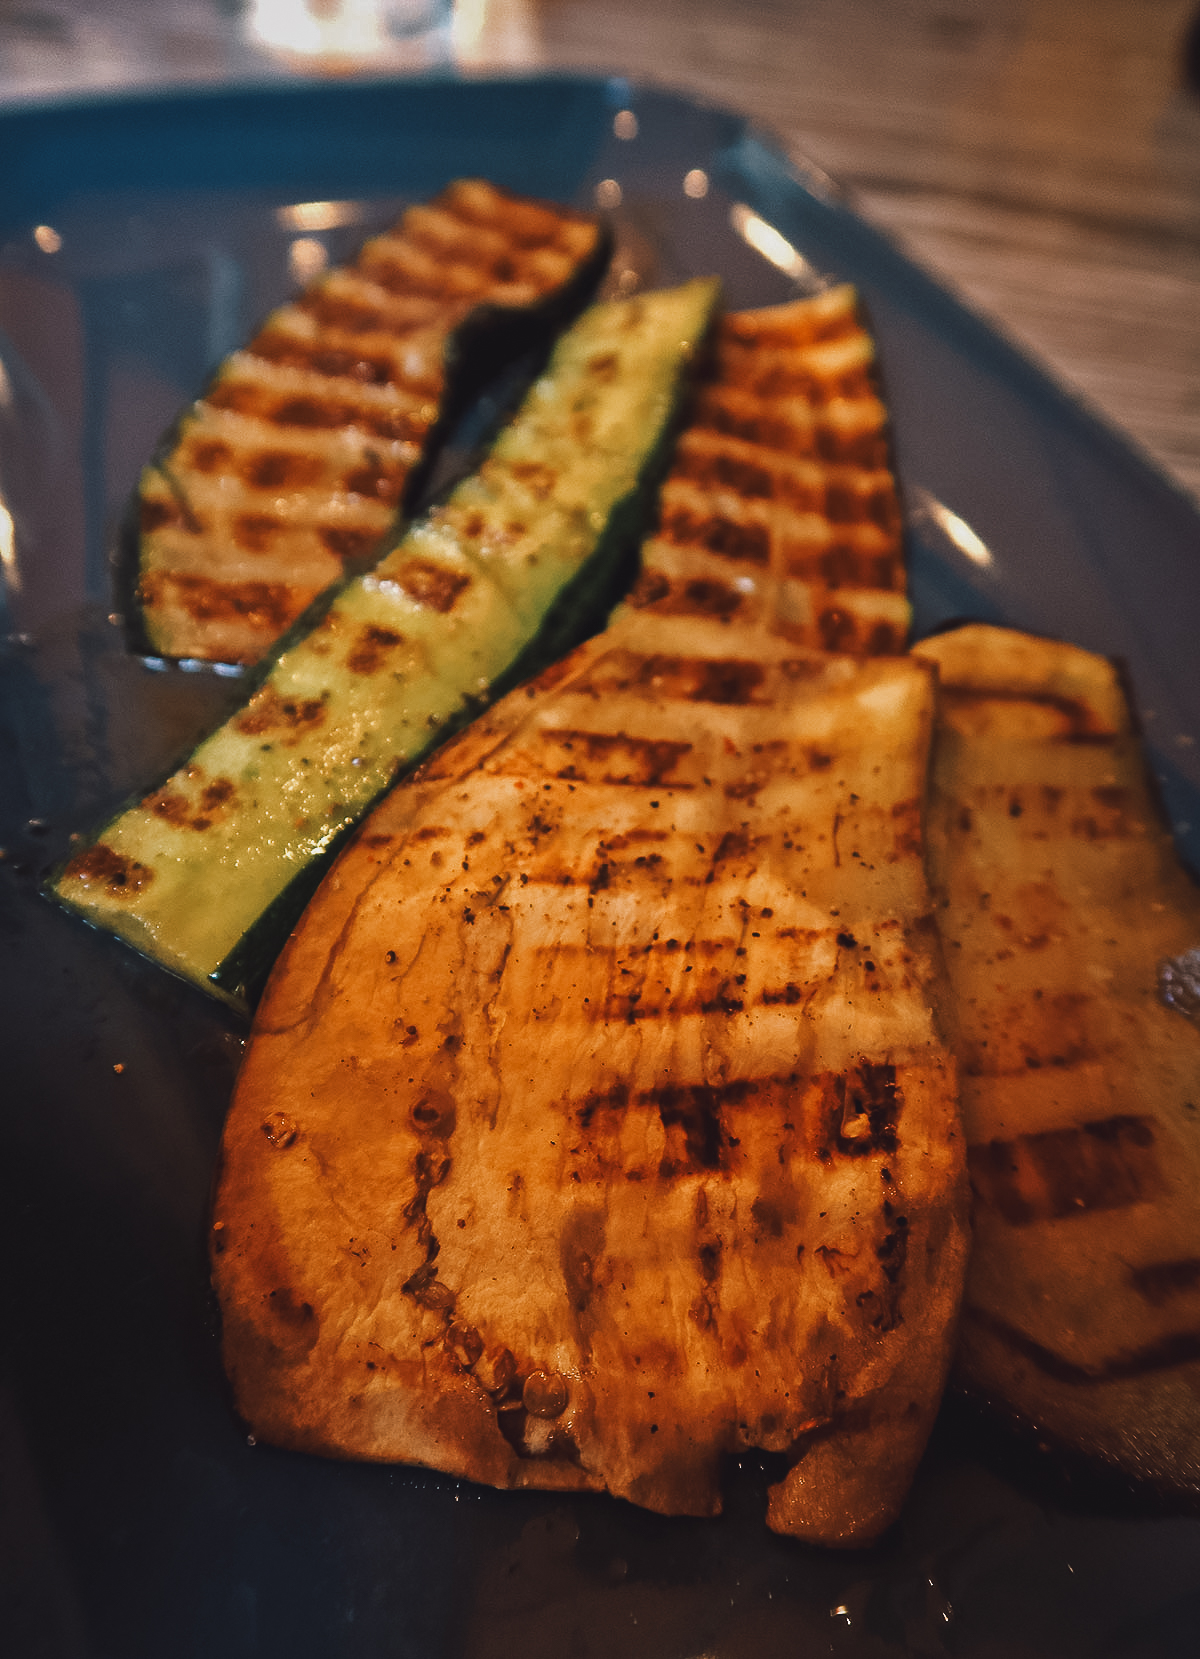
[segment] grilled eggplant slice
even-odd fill
[[[594,307],[570,329],[479,473],[466,480],[369,573],[345,584],[317,624],[282,648],[249,700],[164,783],[108,823],[54,878],[51,890],[60,900],[199,985],[240,1001],[255,990],[334,847],[394,777],[534,662],[571,645],[594,620],[598,586],[613,587],[622,555],[634,549],[675,422],[685,372],[706,332],[718,285],[704,279],[672,290]]]
[[[930,1012],[940,969],[922,862],[920,818],[933,689],[915,662],[800,658],[785,643],[750,656],[682,649],[676,625],[629,614],[536,685],[516,692],[385,800],[323,884],[274,972],[258,1014],[226,1130],[213,1236],[226,1359],[240,1411],[259,1438],[328,1455],[417,1462],[499,1486],[605,1490],[664,1513],[714,1514],[722,1455],[761,1446],[788,1459],[768,1515],[775,1529],[825,1543],[866,1542],[894,1518],[926,1439],[946,1372],[965,1257],[963,1150],[956,1126],[955,1072]]]
[[[875,351],[852,287],[842,284],[811,300],[724,317],[717,331],[717,372],[703,388],[663,489],[659,532],[646,548],[635,602],[657,614],[762,620],[800,646],[863,655],[893,654],[904,649],[909,623],[899,504],[890,461],[886,411],[875,386]]]
[[[1200,893],[1180,865],[1159,813],[1118,676],[1110,662],[1074,647],[975,625],[928,641],[915,649],[941,671],[942,695],[929,840],[958,1024],[963,1100],[975,1210],[975,1236],[957,1369],[964,1385],[1053,1440],[1163,1489],[1200,1495],[1200,1030],[1188,1012],[1187,960],[1200,944]]]
[[[768,1517],[777,1530],[825,1543],[866,1542],[895,1516],[928,1433],[948,1364],[965,1261],[965,1166],[953,1068],[935,1019],[941,968],[922,860],[922,799],[932,712],[932,681],[912,659],[867,662],[799,650],[776,603],[785,586],[708,544],[671,548],[671,590],[644,581],[604,634],[490,711],[387,797],[334,867],[286,948],[260,1006],[225,1134],[212,1237],[227,1364],[240,1410],[259,1437],[315,1453],[423,1463],[498,1486],[606,1490],[658,1511],[706,1515],[720,1508],[720,1457],[756,1445],[787,1459]],[[739,511],[727,478],[712,511]],[[798,307],[785,327],[803,332],[814,316]],[[866,631],[864,649],[896,643]]]
[[[585,303],[607,260],[609,238],[595,221],[568,210],[514,197],[481,180],[454,183],[431,204],[410,208],[392,230],[368,241],[354,262],[320,278],[295,301],[275,311],[251,342],[225,360],[205,394],[184,414],[163,455],[143,473],[124,560],[127,611],[134,647],[167,657],[257,662],[321,591],[383,548],[421,479],[438,433],[482,380],[560,326]]]

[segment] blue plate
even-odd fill
[[[493,1493],[420,1471],[333,1464],[245,1444],[220,1374],[203,1247],[209,1186],[242,1035],[228,1014],[38,899],[37,878],[83,828],[185,748],[237,694],[228,677],[128,658],[110,614],[108,555],[119,512],[154,441],[213,366],[306,273],[455,176],[481,173],[515,189],[613,210],[621,265],[649,282],[717,270],[733,305],[768,303],[835,274],[858,283],[877,333],[909,514],[914,596],[921,630],[963,615],[1013,622],[1124,658],[1181,846],[1200,863],[1200,518],[1190,500],[861,221],[816,176],[804,178],[738,117],[616,80],[563,79],[299,85],[62,104],[0,113],[0,633],[0,1021],[0,1258],[4,1265],[0,1370],[0,1534],[14,1567],[0,1602],[0,1649],[18,1655],[245,1656],[717,1654],[1173,1655],[1190,1649],[1200,1617],[1200,1521],[1140,1514],[1118,1494],[1070,1477],[952,1406],[944,1413],[902,1519],[882,1545],[851,1557],[803,1549],[763,1529],[764,1462],[731,1466],[727,1514],[713,1522],[665,1520],[606,1499]]]

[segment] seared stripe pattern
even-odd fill
[[[1078,649],[993,628],[968,627],[915,647],[939,666],[942,690],[929,835],[937,905],[955,1006],[976,1226],[959,1363],[964,1381],[1057,1439],[1173,1488],[1200,1491],[1200,1211],[1200,1031],[1158,999],[1157,965],[1200,940],[1200,895],[1181,867],[1157,810],[1118,674],[1109,662]]]
[[[466,317],[480,305],[526,309],[562,290],[599,249],[599,229],[583,217],[511,196],[480,181],[459,181],[428,206],[410,208],[392,230],[368,241],[353,264],[324,276],[294,302],[275,312],[248,345],[227,359],[207,393],[187,412],[169,456],[146,470],[140,486],[141,575],[138,596],[147,637],[165,655],[255,661],[321,590],[383,543],[403,505],[406,488],[444,406],[447,341]]]
[[[228,1360],[242,1409],[260,1434],[324,1451],[414,1459],[500,1485],[604,1489],[661,1511],[706,1514],[718,1508],[720,1457],[754,1445],[783,1455],[789,1471],[771,1493],[770,1524],[827,1543],[874,1536],[896,1512],[931,1423],[946,1370],[965,1257],[965,1165],[952,1068],[932,1010],[940,969],[923,860],[921,804],[933,710],[933,678],[907,658],[871,662],[809,649],[830,639],[796,621],[821,557],[840,560],[836,579],[881,583],[845,589],[855,650],[898,650],[906,618],[888,477],[816,453],[859,418],[883,442],[861,339],[848,328],[844,295],[726,323],[717,388],[822,440],[761,455],[740,436],[712,447],[702,425],[686,435],[637,592],[602,635],[485,716],[383,803],[311,906],[264,1000],[227,1132],[217,1234]],[[684,493],[726,529],[689,538],[673,516]],[[298,1133],[282,1150],[265,1130],[282,1110]],[[855,629],[866,616],[895,621],[886,641]]]
[[[853,289],[842,287],[796,305],[728,316],[719,328],[714,373],[702,392],[663,489],[658,536],[646,549],[633,603],[656,614],[756,622],[806,648],[864,655],[891,655],[904,648],[908,624],[899,504],[888,452],[886,413],[874,385],[874,347],[861,322]]]

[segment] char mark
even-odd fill
[[[996,1211],[1010,1225],[1017,1227],[1099,1211],[1116,1210],[1157,1197],[1165,1190],[1152,1119],[1122,1114],[1076,1126],[974,1145],[967,1150],[970,1176],[978,1202]]]
[[[557,747],[567,758],[563,765],[550,765],[556,775],[578,781],[646,787],[662,787],[683,756],[691,752],[692,743],[676,740],[638,738],[624,733],[607,733],[561,728],[542,732],[545,743]]]
[[[1033,1363],[1042,1372],[1056,1381],[1074,1386],[1086,1387],[1127,1379],[1200,1360],[1200,1329],[1190,1329],[1173,1333],[1137,1348],[1124,1350],[1099,1363],[1086,1365],[1068,1359],[992,1313],[973,1304],[963,1308],[963,1322],[981,1327]]]

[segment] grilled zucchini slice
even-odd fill
[[[719,288],[714,280],[698,280],[673,290],[595,306],[570,329],[485,462],[369,572],[343,583],[314,625],[285,641],[247,701],[162,784],[113,818],[51,878],[52,895],[192,982],[240,1004],[251,1000],[333,850],[388,785],[487,701],[604,620],[598,601],[606,576],[611,594],[623,552],[635,549],[647,495],[666,462],[685,372],[706,332]]]

